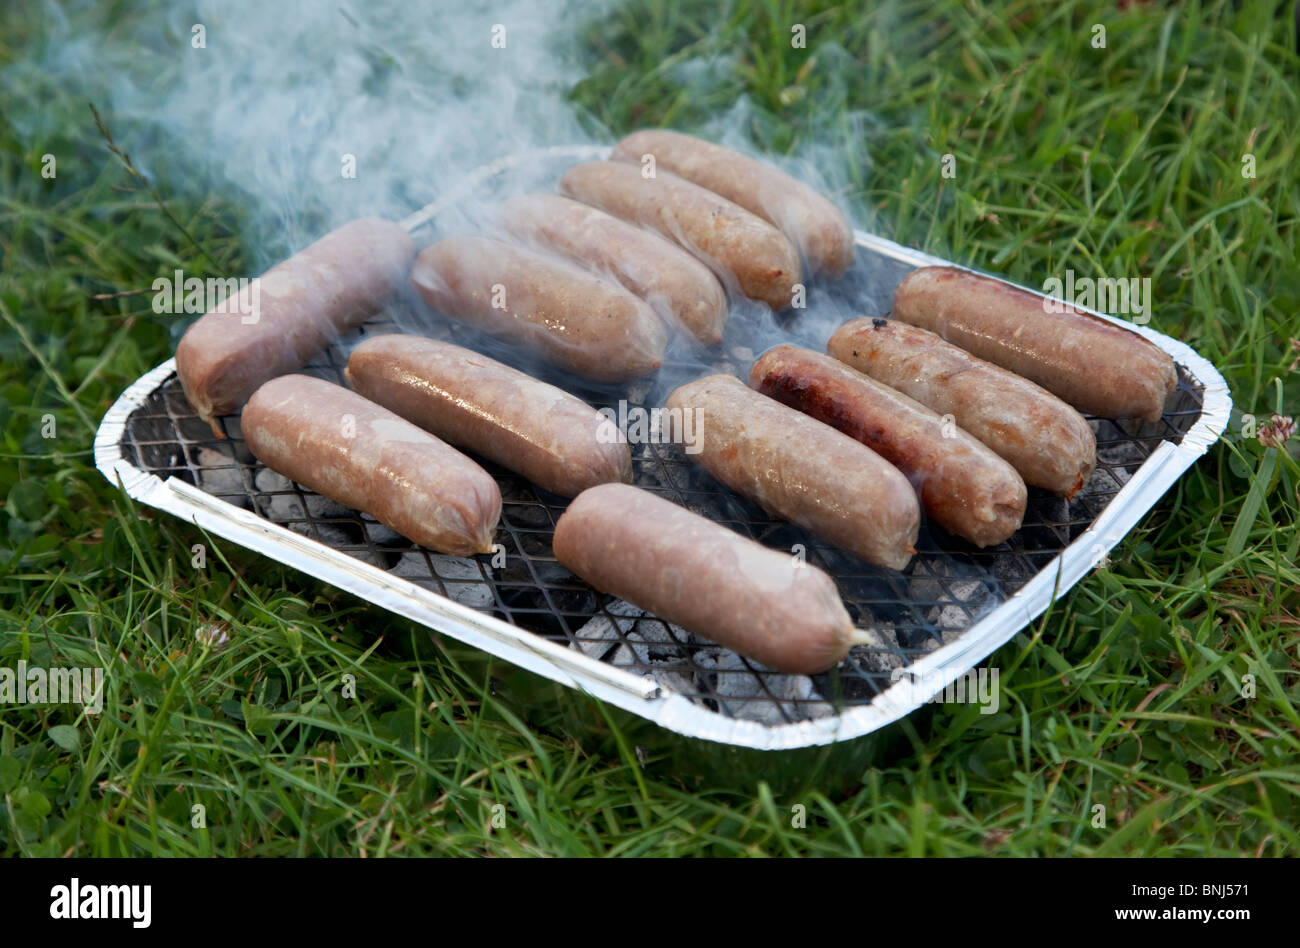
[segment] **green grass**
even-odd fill
[[[42,21],[18,4],[0,12],[4,107],[0,124],[0,665],[105,665],[109,684],[104,714],[88,718],[65,707],[0,707],[0,853],[37,855],[544,854],[1279,855],[1295,851],[1300,822],[1300,572],[1296,460],[1231,432],[1175,486],[1102,568],[990,659],[1001,670],[1002,710],[984,717],[968,706],[931,707],[878,736],[838,748],[764,757],[686,741],[458,645],[168,517],[134,506],[95,472],[88,445],[100,417],[128,382],[171,354],[174,328],[140,296],[94,297],[143,288],[176,265],[199,274],[247,272],[240,201],[201,188],[168,162],[165,141],[137,128],[132,157],[145,158],[167,213],[107,149],[86,106],[87,95],[23,68]],[[1113,4],[916,2],[844,7],[738,0],[725,8],[663,2],[618,7],[577,29],[589,75],[570,92],[573,102],[616,133],[655,123],[704,131],[746,95],[753,106],[744,128],[758,146],[780,152],[819,142],[857,218],[895,239],[1035,285],[1061,271],[1153,278],[1154,327],[1194,346],[1227,376],[1238,412],[1298,414],[1300,73],[1291,4],[1188,2],[1118,11]],[[216,652],[197,643],[196,628],[225,622],[231,645]],[[113,43],[135,42],[131,7],[115,5]],[[790,24],[807,25],[808,49],[790,48]],[[58,179],[39,176],[44,153],[59,155]],[[1106,50],[1088,44],[1098,18],[1108,26]],[[191,568],[192,544],[208,545],[206,568]],[[1244,152],[1256,155],[1256,178],[1241,177]],[[955,156],[956,178],[940,178],[942,155]],[[807,807],[807,827],[791,826],[793,805]],[[357,698],[343,697],[342,675],[355,675]],[[192,826],[195,804],[206,807],[206,828]]]

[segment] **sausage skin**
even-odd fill
[[[666,342],[665,328],[652,309],[617,283],[584,270],[564,260],[483,237],[463,236],[447,238],[422,250],[411,269],[411,284],[431,307],[492,334],[536,348],[552,362],[600,382],[625,380],[650,374],[661,366]]]
[[[846,323],[833,334],[826,349],[832,357],[907,395],[941,415],[952,415],[958,426],[970,433],[1015,467],[1026,483],[1071,498],[1088,480],[1096,464],[1096,438],[1087,421],[1074,408],[1031,381],[977,358],[926,330],[895,320],[862,318]]]
[[[444,554],[492,553],[494,533],[503,504],[496,482],[485,470],[444,442],[346,388],[306,375],[281,376],[262,385],[245,406],[241,421],[243,436],[254,455],[269,468],[329,498],[365,512],[415,542]]]
[[[721,342],[727,311],[725,291],[708,267],[668,240],[588,205],[558,195],[534,194],[514,197],[501,204],[497,220],[514,236],[539,244],[597,272],[608,274],[637,296],[647,301],[667,325],[684,328],[705,346]]]
[[[657,231],[707,264],[723,281],[732,281],[744,296],[761,301],[778,312],[791,304],[795,285],[802,280],[798,254],[792,243],[773,226],[733,202],[666,171],[657,171],[654,179],[643,178],[639,168],[625,162],[599,161],[575,165],[564,174],[559,187],[563,194],[628,221]]]
[[[360,394],[457,447],[474,452],[524,476],[547,490],[570,498],[597,484],[613,481],[630,482],[633,474],[629,446],[601,439],[601,432],[614,430],[606,418],[577,397],[473,351],[449,343],[414,336],[391,334],[368,338],[352,351],[345,374],[350,385]]]
[[[751,369],[750,385],[761,393],[821,421],[864,444],[901,470],[917,487],[925,513],[946,529],[983,548],[1005,541],[1020,527],[1027,504],[1027,488],[1017,472],[978,440],[914,400],[828,356],[782,344],[766,352]]]
[[[552,544],[559,563],[597,589],[619,597],[693,633],[714,641],[774,669],[792,674],[817,674],[842,661],[854,639],[854,627],[831,578],[821,570],[755,542],[643,489],[621,484],[606,484],[584,491],[558,519]]]
[[[366,217],[340,227],[259,277],[256,298],[249,287],[238,296],[239,309],[251,319],[252,302],[257,302],[256,322],[245,322],[241,312],[209,312],[190,326],[176,349],[176,369],[183,389],[194,410],[221,436],[214,417],[236,411],[266,380],[300,369],[316,352],[378,310],[406,278],[416,249],[407,232],[393,221]],[[224,309],[235,309],[235,304],[227,300]]]
[[[1069,307],[1062,313],[1045,312],[1041,297],[997,280],[950,267],[924,267],[909,273],[894,293],[894,317],[930,331],[977,356],[1031,380],[1081,411],[1108,418],[1137,418],[1157,422],[1178,378],[1171,356],[1134,332]]]
[[[808,265],[810,276],[820,273],[833,278],[841,276],[854,260],[853,232],[846,218],[825,196],[775,167],[711,142],[669,130],[641,130],[623,138],[614,149],[613,158],[638,163],[651,154],[657,166],[724,197],[777,227],[793,242]]]
[[[666,400],[667,408],[693,412],[700,435],[697,461],[720,482],[751,499],[769,513],[784,518],[873,563],[901,570],[912,556],[919,527],[920,513],[915,492],[901,472],[862,443],[748,388],[745,384],[731,375],[712,375],[679,387]]]

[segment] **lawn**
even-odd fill
[[[77,855],[1259,855],[1294,853],[1300,830],[1300,474],[1294,438],[1281,451],[1252,437],[1251,418],[1300,413],[1299,65],[1293,2],[1138,4],[919,2],[832,5],[738,0],[722,5],[662,1],[566,13],[578,77],[548,91],[605,140],[644,125],[740,134],[759,150],[817,157],[858,226],[1034,287],[1062,271],[1152,279],[1153,327],[1193,346],[1229,379],[1236,411],[1227,432],[1093,574],[989,660],[1001,672],[1001,711],[939,704],[851,745],[787,754],[742,753],[686,740],[410,624],[309,578],[132,503],[95,471],[89,445],[100,418],[127,383],[171,354],[179,327],[150,309],[148,286],[177,267],[198,274],[252,274],[263,264],[269,224],[247,196],[188,166],[166,116],[114,111],[104,64],[124,64],[166,87],[194,17],[154,4],[5,4],[0,21],[0,666],[104,666],[108,680],[102,715],[66,706],[0,707],[0,854]],[[87,103],[131,160],[112,152]],[[793,24],[805,26],[806,48],[791,45]]]

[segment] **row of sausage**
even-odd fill
[[[496,218],[521,245],[485,237],[448,237],[419,253],[399,226],[371,218],[346,225],[261,277],[261,313],[251,326],[214,312],[193,325],[177,349],[177,372],[193,406],[210,423],[245,404],[241,429],[250,448],[266,465],[327,496],[367,512],[423,546],[460,555],[490,551],[502,505],[496,481],[459,448],[516,471],[549,491],[576,498],[557,525],[553,545],[559,561],[588,582],[777,669],[813,673],[837,663],[858,637],[828,576],[630,485],[632,456],[604,417],[570,393],[460,346],[405,334],[370,337],[349,356],[346,388],[293,372],[338,334],[373,313],[406,279],[436,310],[536,350],[561,366],[596,380],[633,378],[660,367],[667,328],[675,327],[706,344],[720,340],[729,291],[780,308],[789,304],[806,271],[836,277],[852,263],[852,231],[831,202],[773,168],[677,133],[642,132],[620,142],[613,160],[576,166],[560,182],[566,196],[530,195],[506,201]],[[1070,497],[1086,483],[1095,463],[1095,436],[1080,410],[1111,417],[1158,418],[1176,379],[1171,359],[1130,331],[1081,313],[1048,314],[1036,296],[952,267],[917,269],[897,288],[892,319],[858,319],[841,326],[822,353],[782,344],[755,361],[747,385],[729,375],[706,376],[672,391],[665,407],[700,419],[703,433],[695,459],[717,479],[776,515],[878,565],[901,569],[912,556],[922,516],[981,547],[1001,543],[1019,529],[1031,484]]]

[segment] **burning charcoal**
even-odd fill
[[[802,716],[788,701],[817,698],[812,679],[807,676],[782,674],[768,671],[758,663],[744,660],[737,654],[728,650],[720,650],[715,654],[696,654],[695,661],[699,666],[717,671],[715,689],[729,715],[772,725],[785,724],[790,719]]]
[[[690,667],[684,663],[674,664],[666,664],[652,663],[647,666],[639,660],[633,648],[628,645],[621,645],[607,660],[611,665],[644,675],[649,675],[661,688],[681,694],[694,695],[699,689]]]
[[[367,518],[363,518],[364,527],[369,541],[378,547],[400,547],[410,545],[410,541],[400,535],[389,527]]]
[[[317,518],[337,518],[352,515],[351,509],[324,496],[305,490],[303,492],[307,507],[306,515],[293,490],[293,484],[289,479],[268,468],[263,468],[255,474],[254,482],[258,492],[275,495],[260,499],[266,508],[262,514],[277,523],[292,519]]]
[[[390,573],[414,581],[427,588],[437,588],[437,583],[430,577],[429,562],[433,564],[434,570],[438,577],[449,581],[443,583],[447,597],[461,604],[481,609],[490,607],[494,601],[491,588],[484,582],[471,582],[467,580],[483,578],[474,560],[430,553],[428,563],[423,552],[404,553]]]
[[[243,473],[228,454],[213,449],[201,447],[196,452],[195,460],[199,469],[199,487],[210,494],[219,495],[244,495],[246,490]]]
[[[850,653],[851,660],[859,667],[870,673],[888,673],[894,669],[903,667],[905,662],[895,651],[899,646],[891,632],[884,632],[869,628],[860,628],[860,632],[872,640],[859,647],[855,647]]]
[[[605,609],[617,623],[616,629],[613,621],[603,613],[596,615],[579,629],[571,646],[592,657],[598,658],[608,651],[611,645],[620,641],[619,631],[626,635],[636,624],[636,619],[644,614],[643,610],[621,600],[614,600],[606,604]],[[626,664],[631,664],[632,660],[630,656]]]
[[[1146,453],[1137,441],[1122,441],[1097,447],[1098,466],[1085,490],[1095,489],[1109,494],[1127,482],[1145,459]],[[1108,466],[1110,470],[1105,470],[1103,466]]]
[[[675,626],[670,629],[663,621],[651,618],[640,618],[626,636],[638,661],[646,664],[663,663],[674,663],[683,660],[683,651],[681,643],[690,642],[690,635],[685,630]]]

